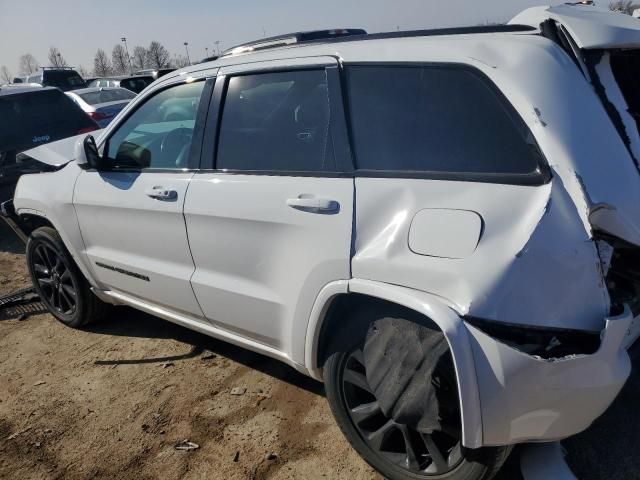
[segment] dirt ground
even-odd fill
[[[117,308],[106,321],[81,331],[65,328],[35,303],[28,318],[21,319],[22,309],[0,311],[0,478],[5,479],[328,479],[374,479],[381,478],[356,455],[337,428],[324,397],[322,385],[303,376],[283,364],[127,308]],[[624,472],[603,466],[603,441],[608,431],[598,423],[595,436],[587,433],[568,445],[570,458],[576,459],[587,473],[584,478],[638,478],[638,460],[626,459]],[[21,246],[0,221],[0,295],[29,284]],[[519,480],[517,449],[498,480]],[[174,446],[185,439],[200,446],[193,451],[177,451]],[[639,437],[638,421],[627,422],[627,443],[632,433]],[[616,426],[624,428],[625,419],[618,414]],[[590,476],[595,467],[607,476]],[[638,418],[636,409],[621,410]],[[232,395],[232,389],[239,389],[240,395]],[[637,405],[636,395],[629,405]]]

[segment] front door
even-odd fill
[[[291,69],[291,60],[283,70],[277,63],[254,64],[249,72],[241,68],[220,70],[214,93],[214,102],[218,97],[221,114],[213,113],[207,125],[207,132],[219,131],[216,154],[213,147],[202,152],[212,161],[216,156],[215,171],[198,173],[192,180],[185,205],[185,216],[196,270],[192,280],[193,288],[207,318],[215,325],[288,354],[294,350],[292,338],[301,331],[306,332],[306,323],[317,294],[328,282],[350,278],[350,255],[353,212],[353,180],[346,171],[344,128],[339,128],[340,116],[330,105],[332,85],[337,76],[334,58],[317,58],[304,69]]]
[[[190,254],[183,212],[184,199],[193,175],[191,149],[195,123],[205,81],[178,84],[162,90],[138,106],[134,112],[111,133],[103,147],[105,168],[100,171],[85,171],[79,177],[75,188],[74,203],[87,253],[96,277],[105,288],[127,294],[148,302],[190,315],[203,316],[189,282],[195,268]]]

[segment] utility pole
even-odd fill
[[[208,51],[209,51],[208,47],[205,47],[206,54],[205,58],[209,58],[209,54]]]
[[[126,37],[121,37],[121,41],[124,43],[128,62],[130,71],[128,72],[132,75],[133,74],[131,60],[128,50],[127,41]]]
[[[218,57],[220,54],[220,50],[219,46],[220,42],[221,41],[217,40],[213,43],[216,45],[216,50]]]
[[[188,42],[185,41],[184,44],[186,52],[187,58],[189,65],[191,65],[191,63],[189,55],[188,46]]]

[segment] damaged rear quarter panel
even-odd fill
[[[434,180],[356,178],[356,237],[352,268],[354,277],[391,283],[435,294],[448,300],[462,314],[520,324],[600,331],[609,309],[609,302],[589,221],[589,212],[593,205],[604,203],[615,206],[619,213],[638,222],[640,218],[640,179],[624,145],[592,88],[564,52],[548,40],[528,38],[519,45],[515,39],[511,46],[519,49],[519,55],[509,55],[494,42],[482,42],[469,49],[467,62],[484,72],[499,87],[531,129],[552,170],[552,183],[538,187]],[[476,250],[467,258],[449,259],[414,254],[408,246],[409,227],[415,215],[423,209],[452,209],[476,212],[483,220],[483,231]]]

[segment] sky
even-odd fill
[[[330,28],[363,28],[370,32],[471,25],[487,22],[504,22],[525,8],[542,4],[559,4],[566,0],[314,0],[225,0],[62,0],[0,0],[0,65],[6,65],[14,76],[18,74],[19,57],[25,53],[33,54],[41,66],[48,66],[47,53],[51,46],[57,47],[69,65],[92,70],[95,51],[102,47],[110,56],[113,46],[126,37],[130,54],[136,45],[148,46],[153,39],[164,44],[171,54],[185,54],[184,42],[188,42],[189,55],[192,61],[206,57],[206,47],[212,56],[217,40],[222,49],[262,37],[297,31]]]

